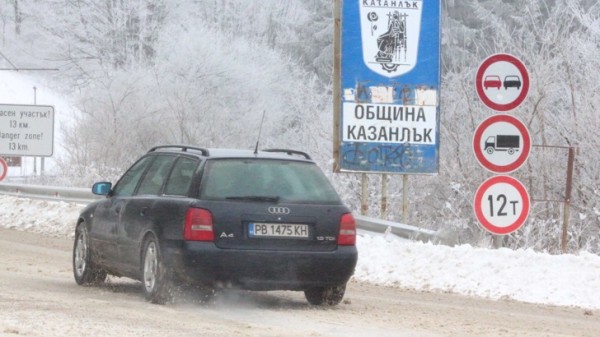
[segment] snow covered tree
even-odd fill
[[[49,79],[82,110],[65,129],[68,156],[62,160],[64,170],[79,168],[106,177],[130,164],[128,160],[130,153],[140,153],[159,143],[189,143],[201,146],[252,147],[256,140],[262,114],[266,110],[261,147],[298,147],[310,153],[329,174],[349,205],[359,211],[359,174],[331,174],[333,21],[331,0],[290,1],[286,0],[257,1],[213,0],[186,1],[144,0],[41,0],[33,2],[0,0],[0,20],[3,54],[24,63],[47,62],[61,69]],[[443,0],[440,171],[438,176],[410,176],[410,222],[429,228],[454,232],[461,242],[487,242],[490,238],[475,221],[472,208],[474,190],[490,175],[473,158],[471,144],[474,130],[484,118],[494,113],[479,102],[475,89],[475,73],[480,63],[491,54],[502,52],[518,56],[528,67],[531,85],[527,100],[512,113],[526,123],[536,145],[577,147],[569,238],[570,249],[600,250],[599,142],[596,132],[600,122],[596,109],[600,106],[600,62],[597,55],[600,50],[600,5],[594,0],[539,0],[526,2],[514,0]],[[557,251],[559,241],[566,166],[565,149],[535,147],[527,164],[514,175],[526,184],[534,201],[530,221],[521,230],[505,239],[504,245]],[[402,178],[389,176],[389,219],[401,220]],[[369,177],[370,215],[379,216],[381,178]]]

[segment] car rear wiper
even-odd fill
[[[229,196],[224,199],[231,200],[254,201],[265,202],[278,202],[280,198],[279,196]]]

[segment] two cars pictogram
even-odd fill
[[[503,85],[505,90],[509,88],[515,87],[520,90],[522,83],[520,77],[516,75],[506,75],[503,82],[498,75],[488,75],[484,77],[483,85],[486,90],[490,88],[495,88],[499,90]]]

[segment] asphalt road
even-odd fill
[[[144,300],[140,283],[125,279],[110,277],[105,285],[90,287],[79,287],[74,281],[71,268],[71,254],[72,240],[4,229],[0,229],[0,336],[379,336],[591,336],[600,336],[600,311],[526,304],[510,301],[492,301],[449,294],[415,292],[396,288],[380,287],[354,282],[350,283],[343,303],[335,307],[315,307],[308,304],[301,292],[249,292],[230,290],[220,292],[213,304],[200,304],[193,292],[182,292],[173,303],[162,306],[148,303]]]

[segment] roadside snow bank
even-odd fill
[[[53,236],[62,236],[73,237],[77,218],[83,206],[79,204],[60,202],[50,202],[46,201],[6,196],[0,196],[0,227],[45,234]]]
[[[359,253],[359,262],[354,276],[357,280],[381,285],[414,289],[424,291],[450,292],[493,299],[512,299],[525,302],[600,309],[600,256],[584,252],[578,254],[552,255],[526,250],[499,249],[495,250],[477,248],[467,245],[452,247],[419,242],[408,242],[362,232],[357,241]]]
[[[387,286],[413,289],[423,291],[448,292],[494,299],[512,299],[525,302],[566,306],[574,306],[600,310],[600,256],[584,252],[574,255],[550,255],[527,250],[515,250],[503,249],[493,250],[477,248],[467,245],[454,247],[407,241],[396,237],[360,231],[357,240],[359,259],[354,278],[358,281]],[[33,232],[56,236],[72,237],[77,217],[83,206],[75,203],[55,202],[0,196],[0,227]]]

